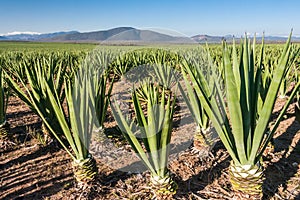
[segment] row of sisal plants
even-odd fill
[[[274,53],[267,52],[263,42],[257,49],[255,39],[252,45],[247,37],[240,42],[239,48],[235,43],[229,47],[224,41],[221,56],[219,50],[206,50],[194,48],[188,50],[176,49],[167,50],[151,48],[146,48],[124,52],[119,50],[93,51],[88,54],[55,54],[57,53],[18,55],[1,55],[0,60],[1,67],[0,76],[0,126],[1,136],[5,137],[9,132],[9,125],[6,119],[7,104],[9,95],[8,91],[12,91],[23,101],[41,118],[46,132],[57,140],[72,159],[72,164],[75,177],[79,185],[84,188],[95,181],[98,172],[97,163],[89,151],[92,135],[97,130],[103,133],[107,110],[109,105],[122,133],[137,155],[143,162],[151,174],[151,186],[157,195],[174,195],[178,186],[172,178],[168,166],[174,114],[178,95],[174,90],[179,90],[197,125],[194,138],[200,146],[209,146],[212,141],[211,131],[216,132],[226,148],[231,158],[229,173],[233,189],[254,194],[262,194],[263,171],[261,158],[264,151],[277,128],[289,104],[297,97],[296,114],[299,121],[300,88],[299,73],[299,47],[292,45],[289,38],[283,50],[279,50],[279,46],[274,48]],[[135,85],[129,92],[131,101],[131,107],[134,113],[132,119],[124,116],[119,105],[116,100],[110,98],[114,81],[120,79],[131,69],[142,65],[146,67],[148,75],[141,80],[135,80]],[[273,126],[269,128],[269,120],[281,87],[287,97],[286,103]],[[285,92],[290,84],[294,83],[290,93]],[[210,58],[211,51],[217,56]]]

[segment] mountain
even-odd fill
[[[48,33],[42,34],[34,32],[14,32],[3,35],[0,35],[0,40],[27,41],[59,42],[91,42],[115,44],[124,44],[147,43],[213,43],[219,43],[224,39],[228,42],[232,42],[233,38],[233,35],[218,36],[214,36],[202,34],[197,35],[190,37],[185,37],[175,36],[151,30],[146,30],[138,29],[131,27],[118,27],[110,29],[98,31],[88,32],[80,32],[76,31],[60,32]],[[281,43],[286,41],[287,37],[273,36],[265,36],[265,41],[269,43]],[[292,42],[300,42],[300,37],[292,37]],[[258,42],[262,40],[261,36],[256,38]],[[238,42],[241,37],[235,37]]]
[[[157,43],[189,43],[193,41],[189,38],[177,37],[168,35],[149,30],[143,30],[137,29],[130,27],[119,27],[111,29],[102,31],[80,33],[68,34],[55,37],[51,38],[50,41],[64,41],[79,42],[77,41],[84,42],[92,42],[113,43],[150,43],[148,42]]]
[[[33,33],[23,32],[25,33],[20,32],[10,33],[6,35],[2,36],[0,36],[0,40],[8,40],[25,41],[39,41],[44,39],[51,38],[61,35],[69,34],[78,33],[77,31],[70,31],[66,32],[62,32],[46,33],[45,34]]]
[[[11,33],[1,36],[0,40],[28,41],[35,41],[58,42],[91,42],[114,43],[118,43],[116,44],[125,43],[186,43],[195,42],[189,38],[173,36],[149,30],[144,30],[136,29],[132,27],[118,27],[112,29],[99,31],[89,32],[85,32],[81,33],[76,31],[64,32],[60,32],[41,34],[33,32],[15,32]]]
[[[238,42],[241,38],[242,37],[235,37],[232,35],[218,36],[200,35],[196,35],[191,37],[193,40],[199,43],[219,43],[223,40],[225,40],[228,42],[232,42],[234,37]],[[264,38],[265,42],[272,43],[281,43],[286,41],[287,39],[287,37],[277,36],[265,36]],[[300,42],[300,37],[292,37],[292,41],[295,42]],[[256,37],[256,39],[259,43],[262,39],[262,37]],[[250,38],[253,38],[253,36],[250,36]]]
[[[221,36],[217,36],[201,35],[196,35],[191,37],[194,41],[195,41],[199,43],[207,43],[205,42],[212,43],[220,42],[224,39],[226,38]],[[233,37],[228,35],[228,37],[227,35],[228,39],[231,37]]]

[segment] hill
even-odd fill
[[[84,42],[93,42],[114,43],[147,43],[151,42],[158,43],[189,43],[194,41],[189,38],[177,37],[168,35],[149,30],[143,30],[137,29],[130,27],[120,27],[102,31],[80,33],[61,35],[50,39],[50,41],[66,41],[79,42],[77,41]]]

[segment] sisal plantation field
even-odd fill
[[[300,199],[300,44],[292,44],[289,38],[285,44],[266,44],[245,38],[232,44],[188,45],[168,45],[108,46],[92,44],[26,42],[0,42],[0,199]]]

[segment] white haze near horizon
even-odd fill
[[[18,31],[14,31],[12,32],[6,33],[4,34],[0,34],[0,36],[4,36],[19,35],[23,34],[34,35],[39,35],[43,33],[28,31],[23,31],[25,32]]]

